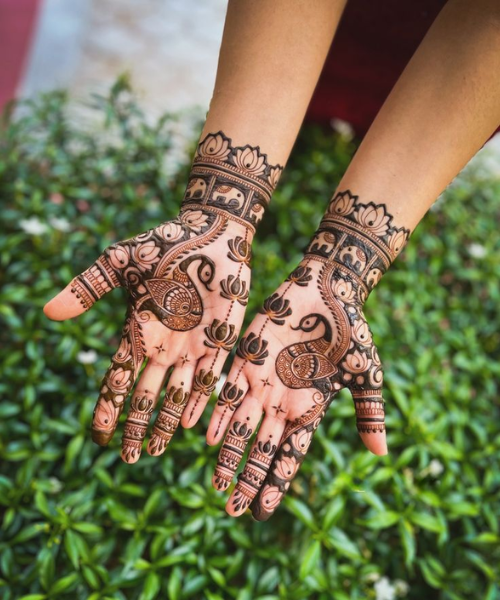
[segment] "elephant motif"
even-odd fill
[[[239,189],[237,187],[226,184],[221,184],[215,188],[212,194],[211,201],[216,202],[239,209],[242,208],[245,201],[245,194]]]
[[[342,250],[339,254],[340,261],[359,273],[362,272],[366,265],[367,259],[365,254],[359,247],[354,245],[350,245],[342,249]]]
[[[336,238],[331,232],[327,231],[322,231],[313,238],[308,250],[310,252],[318,252],[329,254],[333,251],[336,243]]]
[[[207,185],[206,181],[204,179],[197,177],[190,179],[185,194],[184,200],[202,199],[205,196]]]
[[[381,270],[377,268],[375,268],[370,270],[365,281],[371,290],[380,280],[383,274]]]

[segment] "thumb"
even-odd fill
[[[364,444],[369,451],[376,455],[383,455],[388,454],[385,425],[385,403],[382,397],[381,388],[376,389],[351,389],[351,393],[355,404],[357,428],[360,436]]]
[[[43,309],[45,315],[50,319],[60,321],[68,319],[79,315],[91,308],[94,303],[120,284],[114,269],[103,253],[88,269],[74,278],[68,285],[45,305]]]

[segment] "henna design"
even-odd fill
[[[219,395],[217,402],[218,406],[224,406],[228,408],[233,412],[240,406],[244,393],[245,392],[236,385],[230,382],[226,381]]]
[[[236,352],[238,356],[256,365],[263,365],[269,353],[267,349],[268,342],[261,337],[254,334],[255,333],[250,333],[248,336],[241,339]]]
[[[215,265],[211,259],[202,255],[194,255],[185,259],[173,270],[170,278],[162,278],[146,280],[145,285],[150,294],[152,301],[161,309],[162,323],[171,329],[179,331],[186,331],[195,327],[200,323],[203,313],[203,307],[201,297],[192,280],[187,273],[187,269],[191,263],[198,261],[200,263],[197,270],[198,278],[206,289],[210,290],[209,285],[215,276]],[[153,308],[151,302],[143,300],[137,304],[144,309]]]
[[[285,299],[277,293],[275,293],[265,300],[262,308],[259,312],[268,316],[269,320],[277,325],[283,325],[286,318],[292,314],[292,311],[290,307],[290,301]]]
[[[360,306],[408,239],[409,230],[392,226],[392,218],[383,205],[360,204],[357,197],[348,191],[339,193],[333,198],[316,234],[308,248],[305,258],[321,261],[323,265],[318,280],[318,287],[329,317],[318,314],[311,314],[302,318],[298,326],[291,329],[312,332],[322,325],[322,335],[310,341],[291,345],[281,351],[276,359],[276,371],[282,382],[289,388],[315,387],[321,390],[333,378],[337,386],[347,385],[352,389],[365,389],[368,383],[372,387],[380,387],[381,383],[373,374],[380,371],[380,362],[374,352],[370,330],[361,313]],[[295,281],[298,277],[293,275],[289,279]]]
[[[403,227],[397,228],[392,224],[393,217],[388,213],[384,204],[377,205],[373,203],[363,204],[358,201],[358,196],[353,195],[349,190],[334,195],[305,256],[314,256],[326,259],[336,265],[338,280],[345,276],[358,289],[358,300],[363,303],[370,292],[395,259],[408,240],[411,231]]]
[[[288,278],[290,285],[307,286],[313,278],[309,265],[313,261],[321,264],[316,280],[317,286],[324,308],[323,312],[316,304],[315,311],[302,317],[298,323],[293,323],[290,314],[275,314],[292,303],[276,293],[267,300],[262,311],[274,325],[283,327],[286,323],[290,330],[313,335],[308,341],[298,341],[283,348],[277,355],[275,366],[280,381],[290,390],[313,389],[312,404],[302,416],[288,423],[267,475],[263,481],[249,466],[249,479],[259,491],[255,497],[247,480],[233,497],[233,504],[236,511],[247,507],[249,497],[254,518],[265,521],[274,511],[287,491],[302,462],[318,426],[332,400],[342,387],[349,387],[355,404],[357,429],[362,434],[379,434],[384,432],[384,402],[381,391],[383,379],[382,368],[369,326],[363,315],[362,307],[369,294],[406,243],[410,233],[409,229],[396,227],[384,204],[362,203],[347,190],[334,196],[316,234],[307,248],[304,261]],[[272,408],[280,412],[281,406],[278,400]]]
[[[207,338],[204,342],[205,345],[211,348],[218,348],[228,351],[230,351],[237,339],[237,335],[235,332],[235,326],[224,321],[222,322],[215,318],[210,326],[205,328],[205,334]]]
[[[126,287],[130,296],[130,309],[120,346],[103,380],[100,396],[94,412],[93,439],[99,444],[107,444],[113,434],[126,397],[132,389],[145,359],[166,352],[167,344],[161,343],[148,350],[142,331],[143,325],[149,321],[159,321],[168,331],[189,331],[201,325],[205,312],[203,298],[217,290],[230,304],[225,317],[213,320],[212,324],[205,328],[205,345],[216,350],[212,366],[195,374],[193,391],[197,395],[195,405],[202,396],[209,396],[217,381],[213,369],[220,353],[230,351],[237,339],[237,328],[230,320],[235,303],[245,307],[248,302],[248,285],[242,270],[250,266],[252,236],[266,208],[283,169],[280,165],[270,165],[258,146],[233,147],[230,139],[221,131],[208,135],[199,143],[178,219],[161,224],[135,237],[109,246],[91,267],[73,279],[70,289],[86,311],[102,296],[116,287]],[[216,264],[205,250],[228,230],[230,223],[240,224],[244,228],[227,241],[227,259],[238,264],[237,271],[218,279]],[[132,457],[139,452],[145,434],[144,413],[134,404],[123,435],[124,457]],[[175,419],[167,410],[160,413],[156,437],[170,438]],[[181,405],[166,399],[166,406],[175,405],[177,413]],[[189,361],[187,353],[182,360],[183,365]],[[163,444],[156,440],[157,449]]]
[[[178,426],[190,394],[181,387],[170,386],[165,395],[164,401],[154,425],[149,443],[149,450],[152,455],[156,455],[161,454],[169,443]]]
[[[251,257],[252,259],[251,247],[248,242],[239,236],[238,236],[233,240],[228,240],[229,251],[227,255],[233,261],[245,264],[250,267]]]
[[[71,291],[79,300],[83,307],[87,310],[98,300],[107,293],[113,289],[119,286],[119,282],[112,267],[107,260],[105,256],[100,256],[93,265],[81,274],[74,278],[71,283]]]
[[[107,445],[114,433],[118,419],[123,409],[125,400],[129,393],[135,381],[145,356],[145,345],[142,333],[142,326],[139,321],[140,317],[129,309],[125,324],[123,329],[121,342],[104,377],[102,382],[98,401],[94,409],[92,429],[92,440],[99,445]]]
[[[147,389],[143,393],[137,392],[132,399],[126,424],[125,425],[122,440],[122,453],[127,462],[134,460],[140,453],[142,448],[142,444],[145,437],[148,425],[156,403],[155,397],[150,394]]]
[[[282,500],[305,457],[312,440],[313,435],[322,419],[333,397],[332,395],[306,412],[302,417],[293,422],[288,424],[282,437],[282,441],[279,449],[276,453],[271,467],[257,494],[252,500],[252,515],[258,520],[263,521],[269,518]]]
[[[195,376],[193,387],[193,391],[199,392],[203,395],[210,396],[215,388],[219,378],[215,376],[211,368],[208,372],[204,370],[206,369],[201,369]]]
[[[248,303],[248,291],[246,285],[240,278],[242,270],[245,264],[248,266],[247,261],[235,261],[240,263],[236,277],[230,274],[227,279],[220,282],[221,288],[221,296],[231,301],[224,323],[228,328],[227,335],[230,337],[228,341],[224,339],[219,340],[218,337],[225,337],[225,330],[213,322],[211,327],[204,329],[209,341],[204,340],[204,344],[210,347],[216,346],[216,353],[212,362],[211,369],[215,364],[221,351],[229,351],[232,346],[236,341],[237,335],[233,338],[232,333],[234,326],[228,323],[235,301],[244,306]],[[198,389],[198,395],[194,401],[189,418],[190,422],[193,417],[200,401],[203,396],[209,397],[212,390],[206,395],[202,389]],[[237,239],[241,239],[241,243],[237,245],[243,245],[245,249],[251,248],[247,243],[248,230],[245,235],[245,239],[238,238],[228,241],[229,247],[233,246]]]
[[[228,277],[220,282],[221,288],[221,296],[230,300],[239,302],[242,306],[246,306],[248,302],[249,293],[246,282],[241,280],[239,276],[228,275]]]
[[[217,465],[215,472],[215,482],[218,490],[224,491],[228,488],[237,469],[249,440],[252,434],[252,429],[247,426],[247,424],[236,421],[232,425],[226,437],[223,445],[219,454]]]
[[[299,265],[288,277],[286,280],[297,285],[301,287],[306,287],[313,278],[311,274],[311,268],[304,265]]]
[[[250,504],[257,494],[263,483],[277,449],[277,445],[267,441],[256,440],[253,446],[244,469],[238,478],[233,499],[233,506],[238,512],[246,509]]]
[[[191,172],[191,177],[184,199],[183,205],[188,207],[193,203],[203,205],[204,210],[217,213],[222,210],[230,213],[232,218],[249,226],[253,229],[260,221],[283,169],[280,165],[270,166],[267,161],[267,156],[261,152],[258,146],[231,147],[231,140],[220,131],[214,134],[208,134],[198,146]]]

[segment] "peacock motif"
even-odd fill
[[[278,355],[276,362],[276,371],[281,380],[287,387],[295,389],[315,387],[319,386],[321,381],[333,377],[338,371],[338,364],[341,357],[346,353],[350,340],[348,333],[350,327],[348,319],[343,306],[333,293],[330,282],[332,266],[326,264],[320,277],[319,283],[322,296],[330,311],[336,331],[334,336],[334,330],[329,320],[319,313],[312,313],[302,318],[298,326],[291,329],[310,333],[322,326],[323,330],[322,335],[312,340],[293,344],[283,349]]]
[[[322,325],[324,330],[321,336],[309,341],[292,344],[281,351],[277,357],[276,366],[277,373],[284,384],[288,387],[295,389],[312,387],[314,380],[333,376],[337,371],[337,367],[329,359],[327,355],[332,343],[332,328],[323,315],[312,313],[302,318],[298,326],[291,329],[310,333]]]
[[[149,294],[139,302],[141,310],[150,310],[159,318],[162,323],[171,329],[178,331],[186,331],[194,328],[200,323],[203,312],[203,306],[201,297],[193,281],[187,271],[191,263],[199,261],[197,276],[206,289],[210,290],[209,286],[215,275],[215,263],[206,256],[198,254],[186,258],[177,265],[166,278],[152,278],[144,282]]]

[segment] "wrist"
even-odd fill
[[[306,258],[329,264],[333,275],[336,279],[348,282],[348,288],[354,288],[359,300],[362,304],[407,242],[410,234],[409,230],[403,227],[398,228],[393,223],[393,217],[388,213],[385,204],[363,203],[349,191],[337,193],[332,199],[316,233],[306,251]]]
[[[269,165],[265,154],[261,153],[260,148],[247,145],[243,147],[233,147],[230,140],[222,131],[214,134],[208,134],[199,144],[194,158],[189,180],[181,208],[181,212],[198,209],[218,214],[232,222],[247,228],[252,237],[267,207],[283,169],[280,165]]]

